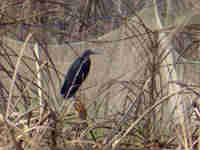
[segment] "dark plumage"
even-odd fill
[[[91,61],[89,56],[93,54],[99,54],[88,49],[79,57],[73,62],[68,71],[65,77],[65,79],[62,87],[60,92],[63,97],[68,99],[74,96],[77,90],[78,90],[82,83],[86,78],[88,74],[90,69]]]

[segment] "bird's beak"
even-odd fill
[[[101,55],[103,53],[97,52],[93,52],[94,55]]]
[[[93,53],[91,54],[96,55],[102,55],[101,51],[100,53],[99,51],[100,50],[96,51],[92,51]]]

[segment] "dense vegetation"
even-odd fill
[[[123,150],[164,149],[199,149],[199,96],[200,87],[199,76],[199,35],[200,27],[198,23],[200,2],[193,0],[174,1],[168,0],[114,0],[55,0],[2,0],[0,4],[0,96],[0,149],[7,150],[24,150],[28,149],[35,150],[65,150],[110,149]],[[100,84],[95,86],[94,80],[88,80],[89,86],[83,86],[76,96],[76,101],[66,101],[59,95],[60,85],[63,80],[66,69],[62,60],[57,59],[59,52],[63,51],[61,55],[72,56],[71,52],[76,55],[80,54],[79,48],[82,49],[82,45],[104,49],[104,53],[109,53],[110,66],[107,73],[120,69],[127,71],[120,74],[107,75],[105,81],[96,81]],[[121,47],[122,57],[136,55],[132,58],[134,63],[126,68],[112,64],[119,58],[111,57]],[[130,66],[133,73],[127,77]],[[64,66],[65,70],[59,68],[59,63]],[[71,62],[73,58],[67,57]],[[173,50],[173,58],[170,57]],[[96,78],[91,74],[90,78]],[[95,67],[91,69],[98,71]],[[160,19],[162,23],[157,23]],[[169,47],[173,49],[168,51]]]

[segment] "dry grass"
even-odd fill
[[[121,58],[130,54],[123,54],[129,52],[134,55],[132,66],[126,66],[132,68],[130,77],[127,77],[127,73],[117,75],[117,72],[98,86],[94,86],[78,91],[75,102],[65,101],[58,95],[59,87],[63,77],[63,70],[57,67],[58,60],[55,59],[58,52],[49,50],[48,39],[38,37],[38,31],[29,32],[28,36],[25,34],[26,39],[22,47],[17,47],[17,44],[10,43],[2,38],[0,42],[0,150],[24,150],[28,149],[33,150],[87,150],[91,149],[100,150],[114,149],[119,150],[170,149],[199,149],[199,114],[198,103],[200,87],[198,80],[198,73],[195,69],[184,76],[184,81],[171,81],[163,80],[163,75],[160,71],[161,69],[172,65],[163,66],[162,62],[166,56],[157,35],[162,32],[168,33],[170,38],[177,42],[179,49],[185,49],[178,53],[185,58],[192,58],[187,61],[174,63],[178,65],[182,63],[188,68],[199,66],[199,37],[200,29],[198,24],[177,25],[161,31],[152,31],[143,21],[142,17],[136,16],[134,20],[127,18],[120,18],[121,24],[120,28],[96,40],[89,40],[86,36],[84,42],[89,45],[96,46],[103,45],[107,51],[116,57],[110,57],[111,64],[115,67],[109,69],[120,69],[111,63],[116,62],[114,58],[118,60],[115,55],[117,44],[122,44],[119,46],[123,51]],[[166,115],[166,106],[169,100],[177,96],[178,94],[183,100],[188,102],[182,114],[184,118],[184,122],[178,123],[173,118],[175,111]],[[7,31],[11,31],[8,35],[13,32],[14,27],[9,24],[13,21],[10,15],[9,7],[13,3],[5,1],[4,6],[1,13],[3,18],[1,23],[5,26]],[[16,26],[21,23],[31,24],[30,20],[33,16],[42,17],[43,11],[41,14],[29,15],[14,20]],[[170,84],[175,84],[180,87],[180,90],[169,94],[168,89]],[[41,59],[36,55],[32,43],[37,42],[40,48]],[[195,121],[192,117],[192,105],[192,101],[197,115]],[[90,31],[94,33],[92,29],[97,26],[93,24],[83,31]],[[189,36],[189,44],[185,45],[184,39],[185,35]],[[124,103],[115,112],[115,106],[121,101]],[[56,14],[60,14],[58,6],[62,2],[58,2],[55,9]],[[68,43],[77,32],[73,35],[67,36],[66,40]],[[24,8],[29,8],[27,3],[23,3]],[[73,47],[69,43],[70,50],[74,51]],[[88,96],[88,94],[94,95],[91,100]],[[108,31],[102,30],[101,35]],[[119,95],[124,95],[122,101]],[[115,36],[120,32],[118,39]],[[130,51],[128,45],[132,46]],[[42,84],[37,84],[39,80]],[[52,14],[48,10],[48,14]],[[110,36],[114,36],[113,40]],[[58,48],[55,50],[62,50]]]

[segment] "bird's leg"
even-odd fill
[[[74,107],[78,114],[78,117],[82,120],[87,120],[87,110],[85,108],[84,104],[81,103],[80,99],[77,99],[75,103],[74,102]]]
[[[86,121],[87,119],[87,111],[83,103],[82,104],[79,98],[75,101],[74,106],[74,107],[78,114],[78,117],[82,120]],[[89,131],[89,132],[93,140],[96,141],[96,139],[94,135],[92,130]],[[85,129],[88,127],[88,123],[86,122],[85,121],[82,125],[82,128]]]

